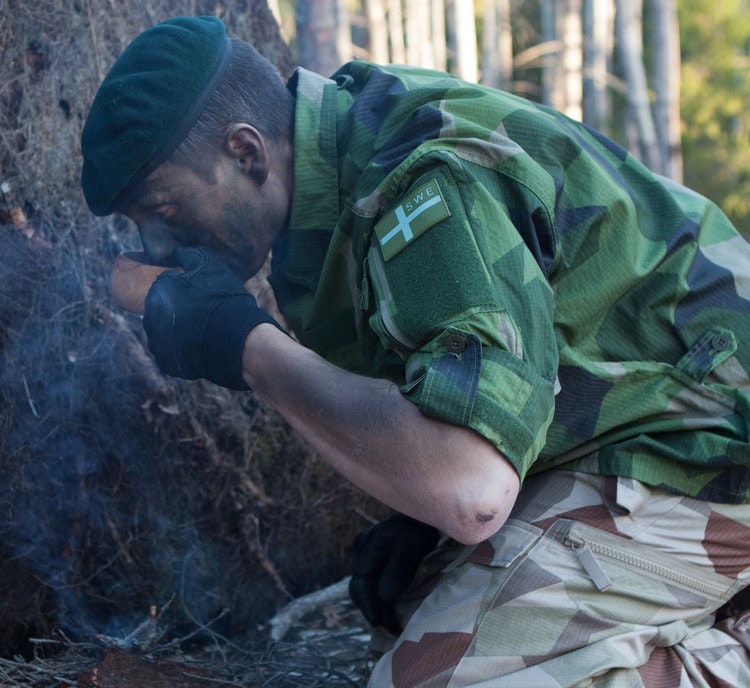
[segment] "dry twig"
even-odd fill
[[[291,602],[278,612],[269,622],[272,640],[282,640],[291,626],[308,613],[326,606],[337,603],[348,597],[348,589],[350,577],[345,578],[325,588],[296,599]]]

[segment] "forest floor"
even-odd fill
[[[292,616],[280,639],[275,639],[272,625],[256,629],[247,639],[232,640],[202,631],[200,641],[171,641],[145,648],[131,638],[99,638],[97,643],[74,643],[61,634],[58,638],[35,639],[36,656],[30,659],[0,659],[0,686],[31,688],[202,688],[363,688],[374,663],[369,647],[370,632],[362,616],[346,596],[312,609],[298,617]]]

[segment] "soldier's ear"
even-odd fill
[[[238,165],[243,172],[249,176],[259,185],[265,182],[269,173],[269,154],[263,135],[254,127],[247,123],[235,123],[229,127],[224,139],[224,151],[236,160]]]

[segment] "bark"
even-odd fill
[[[352,39],[350,14],[348,6],[347,0],[335,0],[336,4],[337,28],[337,57],[340,64],[350,61],[353,57],[354,52]]]
[[[338,52],[338,9],[336,0],[297,0],[296,11],[297,45],[299,64],[310,70],[327,76],[337,69],[341,62]]]
[[[543,103],[560,110],[564,109],[564,94],[562,88],[564,77],[560,55],[563,49],[559,27],[559,19],[562,7],[562,0],[541,0],[540,10],[541,14],[541,27],[543,44],[552,47],[559,43],[560,49],[550,50],[544,55],[542,73],[542,99]]]
[[[411,0],[405,5],[406,47],[407,62],[411,65],[425,67],[433,66],[426,61],[424,49],[429,40],[429,21],[430,15],[429,0]]]
[[[582,119],[582,88],[583,78],[582,71],[583,63],[582,42],[582,5],[581,0],[565,0],[562,19],[564,86],[564,102],[563,112],[570,117],[579,121]]]
[[[446,31],[446,8],[444,0],[430,0],[430,14],[432,57],[431,58],[433,67],[440,70],[446,70],[448,67]]]
[[[391,63],[402,64],[406,62],[406,49],[404,37],[404,24],[401,0],[388,0],[387,13],[387,19],[389,38]]]
[[[626,92],[629,111],[638,139],[630,144],[631,151],[638,153],[641,160],[656,173],[662,171],[655,127],[650,107],[645,67],[643,61],[642,18],[642,0],[617,0],[616,29],[617,45],[627,87]]]
[[[651,0],[651,18],[650,45],[652,56],[652,83],[655,96],[653,108],[655,126],[662,171],[665,175],[681,183],[683,177],[680,129],[680,50],[676,0]]]
[[[297,65],[290,49],[281,36],[279,25],[265,0],[254,0],[247,3],[244,12],[230,11],[232,21],[228,25],[231,35],[243,38],[252,43],[260,53],[275,65],[284,76],[288,76]],[[196,7],[196,14],[210,15],[216,11],[216,3],[211,0],[201,0]],[[139,0],[138,4],[144,4]]]
[[[511,20],[511,15],[510,0],[497,0],[498,8],[498,17],[499,33],[498,42],[500,82],[500,88],[510,90],[513,79],[514,58],[513,53],[513,30]]]
[[[612,0],[584,0],[583,19],[584,23],[583,108],[583,121],[597,130],[606,131],[610,119],[611,101],[608,88],[608,79],[614,42],[614,9]]]
[[[473,0],[453,0],[453,20],[455,32],[454,56],[455,62],[452,71],[463,79],[472,82],[478,82],[478,69],[477,46],[474,5]]]
[[[365,4],[368,26],[368,35],[369,59],[374,62],[381,64],[386,64],[389,60],[388,37],[386,18],[386,10],[384,0],[366,0]]]

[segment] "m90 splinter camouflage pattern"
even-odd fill
[[[295,141],[295,189],[288,241],[275,253],[272,280],[279,304],[302,343],[348,370],[391,378],[426,415],[475,429],[495,444],[523,476],[554,467],[628,477],[698,499],[732,503],[747,502],[750,459],[750,248],[715,205],[683,187],[653,175],[615,143],[562,115],[513,96],[428,71],[353,62],[328,80],[300,69],[289,82],[297,97]]]

